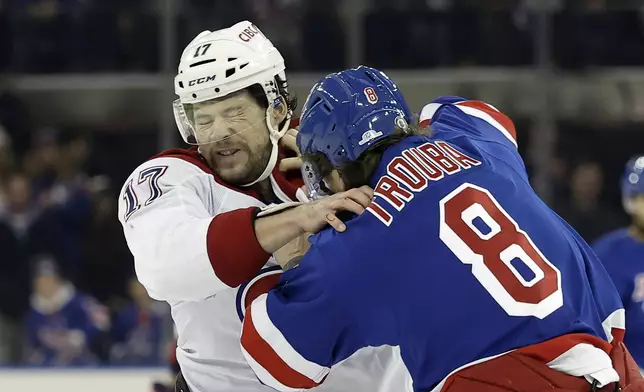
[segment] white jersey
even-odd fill
[[[272,288],[279,278],[281,270],[272,256],[263,250],[256,239],[252,223],[258,208],[266,206],[253,193],[223,185],[195,150],[169,150],[138,167],[127,180],[120,194],[119,215],[128,245],[134,257],[137,277],[153,299],[168,301],[178,333],[177,361],[192,392],[269,392],[274,390],[260,383],[242,355],[240,341],[243,314],[253,299]],[[395,392],[404,391],[408,376],[397,351],[387,347],[363,350],[339,365],[319,390],[328,392],[351,391],[370,391]],[[275,170],[270,179],[275,195],[283,202],[293,201],[298,193],[298,183],[289,182]]]

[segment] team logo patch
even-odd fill
[[[400,129],[406,131],[408,127],[408,124],[404,117],[402,115],[395,118],[395,125]]]
[[[361,139],[358,144],[362,146],[383,135],[384,134],[380,131],[371,130],[367,130],[362,136]]]
[[[368,87],[364,89],[364,94],[366,97],[369,103],[374,104],[378,102],[378,97],[375,91],[372,87]]]

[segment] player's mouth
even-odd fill
[[[225,150],[221,150],[216,152],[217,155],[224,157],[228,157],[232,156],[241,150],[237,149],[227,149]]]

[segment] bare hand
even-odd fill
[[[339,212],[346,211],[359,215],[364,212],[366,207],[371,203],[373,196],[373,190],[367,186],[362,187],[353,189],[328,196],[322,199],[307,203],[297,207],[301,215],[298,221],[303,232],[316,233],[324,228],[327,224],[331,226],[340,233],[346,230],[346,225],[335,215]]]
[[[295,129],[289,129],[286,133],[280,140],[280,144],[284,149],[292,151],[296,153],[296,157],[289,158],[285,158],[281,160],[279,166],[279,170],[282,172],[293,170],[299,170],[302,165],[302,161],[301,154],[297,146],[296,140],[298,131]]]

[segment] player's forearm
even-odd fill
[[[273,253],[284,246],[297,237],[304,233],[298,221],[300,218],[300,210],[296,207],[271,215],[257,218],[254,223],[255,233],[257,240],[263,249],[269,253]]]
[[[209,225],[207,237],[208,257],[217,277],[230,287],[235,287],[252,278],[259,272],[271,256],[270,252],[264,250],[258,241],[254,227],[256,208],[244,208],[220,214],[215,217]]]

